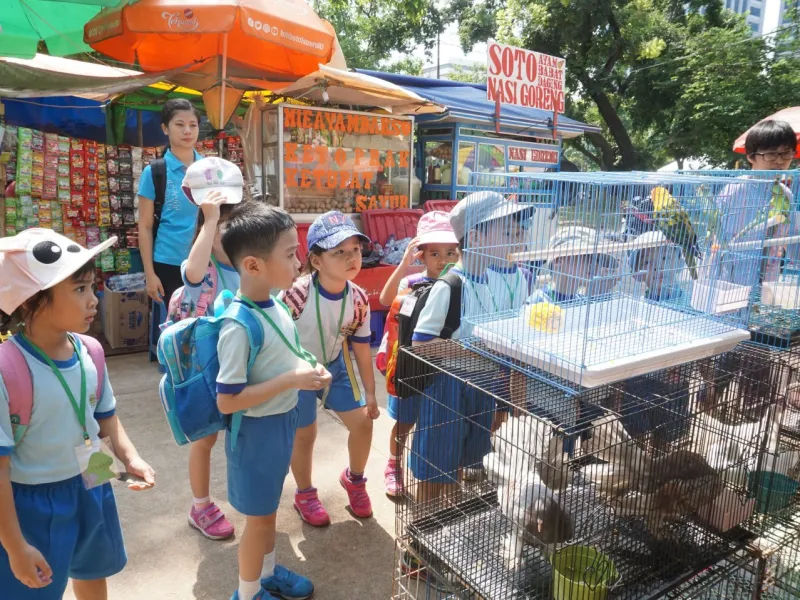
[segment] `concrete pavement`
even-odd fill
[[[108,359],[109,376],[118,401],[118,414],[143,458],[153,466],[157,474],[157,488],[145,493],[132,493],[117,484],[116,493],[130,561],[124,572],[110,580],[110,600],[188,600],[193,599],[228,600],[237,585],[237,540],[218,542],[207,540],[187,525],[187,513],[191,499],[187,475],[188,447],[178,447],[172,439],[158,399],[157,389],[160,378],[156,364],[148,363],[146,353]],[[322,530],[303,524],[291,506],[295,487],[291,474],[287,478],[278,515],[277,561],[311,578],[316,587],[316,600],[388,599],[391,595],[394,542],[394,504],[383,494],[383,470],[387,457],[388,437],[393,423],[385,414],[386,393],[380,375],[376,373],[381,418],[375,424],[372,453],[367,467],[368,485],[374,508],[374,518],[360,521],[346,510],[347,496],[338,483],[338,476],[347,463],[347,430],[326,411],[319,412],[319,433],[315,454],[315,482],[333,523]],[[224,444],[221,436],[212,459],[212,495],[240,532],[245,520],[227,503]],[[70,589],[64,598],[75,600]]]

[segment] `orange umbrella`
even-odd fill
[[[769,120],[784,121],[791,125],[800,143],[800,110],[800,106],[783,109],[761,121]],[[752,128],[736,139],[733,147],[733,151],[741,154],[745,154],[745,141],[748,134]],[[797,152],[794,158],[800,158],[800,144],[799,142]]]
[[[191,65],[186,75],[177,82],[202,92],[211,123],[219,129],[227,122],[246,89],[261,88],[259,81],[293,81],[318,69],[320,64],[328,63],[333,55],[336,37],[332,26],[317,15],[304,0],[129,0],[116,7],[105,9],[84,26],[84,39],[92,48],[114,59],[138,65],[144,71],[163,71]]]

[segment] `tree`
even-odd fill
[[[405,74],[415,76],[421,76],[423,71],[423,61],[420,59],[412,57],[408,57],[386,64],[381,67],[382,70],[387,72]]]
[[[779,102],[771,72],[776,60],[764,40],[753,36],[741,17],[722,11],[720,0],[562,0],[452,0],[449,13],[458,20],[461,40],[465,50],[491,36],[505,42],[567,59],[568,116],[601,125],[603,134],[589,134],[568,144],[603,169],[629,169],[658,167],[673,158],[704,155],[725,163],[731,158],[729,149],[736,136],[768,113]],[[781,86],[784,106],[797,100],[797,65],[783,55]]]
[[[429,51],[433,46],[437,33],[443,30],[445,21],[433,0],[400,0],[396,2],[389,0],[316,0],[313,4],[315,10],[321,17],[330,21],[337,33],[348,67],[368,69],[404,68],[413,70],[415,66],[412,59],[400,61],[393,67],[391,58],[393,51],[408,55],[417,47],[421,45]]]
[[[451,72],[448,74],[447,78],[453,81],[468,83],[476,83],[485,84],[487,80],[487,70],[486,65],[478,64],[475,64],[464,67],[459,65],[454,65]]]

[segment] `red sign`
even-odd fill
[[[554,165],[559,164],[559,151],[550,149],[508,146],[508,154],[510,162],[523,163],[549,164]]]
[[[487,95],[489,101],[541,109],[565,113],[565,59],[504,45],[490,40],[488,44],[488,60]]]

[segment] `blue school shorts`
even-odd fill
[[[269,516],[277,511],[285,480],[289,471],[299,411],[296,407],[287,413],[262,417],[243,417],[237,440],[235,450],[231,446],[231,433],[229,428],[226,437],[226,454],[228,465],[227,473],[229,502],[239,512],[248,516]]]
[[[399,423],[406,424],[414,424],[417,419],[417,415],[419,404],[419,396],[416,394],[408,398],[399,398],[390,394],[387,400],[387,410],[388,414],[391,418]]]
[[[81,476],[59,482],[35,485],[12,484],[15,505],[22,532],[27,542],[41,552],[53,571],[52,583],[42,589],[30,589],[16,579],[11,570],[7,553],[0,545],[0,597],[18,600],[61,600],[67,586],[68,579],[91,580],[103,579],[121,572],[128,562],[112,486],[108,483],[86,491]]]
[[[332,382],[326,397],[324,407],[337,412],[348,412],[362,407],[366,404],[363,398],[357,399],[354,390],[359,389],[354,373],[348,373],[344,359],[343,352],[326,367],[332,376]],[[322,399],[324,395],[324,389],[317,392],[301,390],[298,397],[299,418],[298,423],[299,428],[307,427],[317,421],[317,398]]]
[[[447,374],[434,376],[434,382],[419,399],[419,412],[408,465],[417,480],[435,483],[457,483],[458,468],[481,468],[483,459],[491,450],[491,429],[494,419],[496,406],[494,398],[457,378]]]

